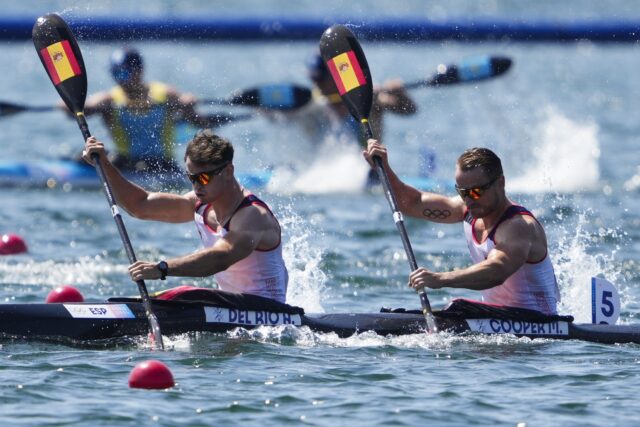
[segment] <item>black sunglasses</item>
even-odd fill
[[[227,165],[228,167],[229,162],[225,162],[225,163],[218,167],[214,169],[208,171],[204,171],[196,174],[191,174],[187,173],[187,176],[191,183],[194,184],[197,182],[203,185],[207,185],[213,178],[213,176],[219,175],[223,170]]]
[[[455,187],[457,192],[461,198],[469,197],[474,200],[480,199],[487,189],[488,189],[502,176],[500,175],[497,176],[487,183],[483,185],[470,188],[461,188],[456,183]]]

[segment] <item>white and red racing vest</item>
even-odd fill
[[[220,289],[224,291],[257,295],[285,303],[288,281],[288,273],[282,257],[281,239],[275,247],[267,250],[256,249],[247,257],[235,263],[223,271],[216,273],[214,276]],[[254,195],[248,195],[243,200],[227,222],[216,230],[207,225],[205,220],[207,211],[211,208],[211,204],[203,205],[196,205],[194,216],[196,227],[205,248],[211,247],[228,233],[229,225],[234,214],[243,208],[253,205],[258,205],[263,207],[273,214],[267,205]]]
[[[548,314],[557,314],[557,304],[560,299],[559,291],[552,264],[547,252],[542,260],[533,263],[527,262],[500,285],[482,291],[482,298],[484,302],[499,305],[524,308],[535,310]],[[476,263],[484,261],[495,246],[494,238],[497,230],[501,223],[516,215],[529,215],[535,219],[532,213],[522,206],[513,205],[508,208],[497,223],[492,229],[484,242],[477,242],[474,231],[475,220],[468,212],[465,217],[464,228],[465,235],[472,260]]]

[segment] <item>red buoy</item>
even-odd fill
[[[78,289],[72,286],[68,285],[61,285],[56,288],[49,293],[46,299],[46,303],[62,303],[83,302],[84,300],[83,296]]]
[[[25,241],[19,236],[15,234],[5,234],[0,236],[0,255],[13,255],[27,252],[27,247]]]
[[[129,378],[129,387],[133,388],[154,389],[166,389],[174,386],[175,384],[171,371],[165,364],[157,360],[149,360],[140,363],[135,366],[131,372]]]

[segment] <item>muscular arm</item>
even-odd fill
[[[220,113],[206,114],[198,113],[195,108],[197,100],[193,95],[187,94],[179,94],[176,90],[171,88],[168,92],[168,98],[170,107],[175,115],[198,128],[215,128],[235,121],[235,116],[231,114]]]
[[[234,215],[229,232],[212,247],[200,250],[192,254],[167,260],[169,268],[169,275],[174,276],[199,277],[206,277],[225,270],[235,263],[249,256],[254,249],[261,248],[269,248],[275,246],[280,238],[280,231],[272,216],[262,207],[250,206],[239,211]],[[147,263],[139,261],[129,268],[133,278],[159,279],[159,272],[153,263]]]
[[[100,158],[100,162],[112,189],[114,197],[120,207],[136,218],[175,223],[187,222],[193,220],[194,208],[196,201],[195,193],[191,192],[184,195],[179,195],[167,193],[151,193],[124,178],[120,173],[108,160],[105,154],[103,144],[95,139],[95,137],[91,137],[87,140],[83,157],[91,164],[91,153],[97,153]]]
[[[390,80],[375,92],[375,98],[374,107],[384,111],[388,111],[402,115],[412,115],[416,113],[417,107],[415,103],[406,90],[401,80]]]
[[[462,288],[474,290],[484,290],[500,285],[523,265],[531,255],[532,249],[535,245],[540,245],[539,238],[533,218],[515,217],[500,225],[495,236],[496,246],[489,254],[486,260],[464,269],[448,272],[436,273],[420,267],[410,275],[410,286],[417,288],[427,287],[437,289],[445,287],[456,288]]]
[[[101,114],[108,126],[111,115],[112,107],[112,98],[108,92],[100,92],[89,97],[85,103],[83,113],[87,117],[97,114]],[[57,107],[65,112],[70,118],[75,118],[74,112],[70,111],[64,102],[60,101],[57,106]]]
[[[112,98],[109,92],[101,92],[93,95],[89,97],[85,103],[84,108],[84,113],[86,117],[96,114],[100,114],[104,116],[105,121],[108,121],[112,111]]]
[[[414,217],[426,219],[434,222],[445,223],[455,223],[464,220],[465,207],[462,201],[459,197],[450,198],[442,195],[427,192],[423,192],[402,182],[388,164],[388,158],[386,148],[373,139],[369,141],[367,150],[363,153],[366,158],[371,164],[373,156],[379,156],[382,160],[385,169],[389,177],[391,187],[397,199],[398,207],[403,214]]]
[[[381,138],[384,133],[384,121],[385,113],[389,112],[400,115],[412,115],[416,113],[417,109],[416,105],[407,92],[400,80],[394,80],[385,83],[383,87],[378,89],[374,89],[373,103],[369,117],[369,121],[374,135]]]

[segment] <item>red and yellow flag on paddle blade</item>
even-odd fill
[[[71,47],[67,39],[48,46],[40,50],[40,52],[52,81],[56,85],[74,76],[80,75],[82,72]]]
[[[359,63],[353,51],[349,51],[334,57],[326,63],[332,75],[340,94],[341,95],[367,83],[366,79],[363,73]]]

